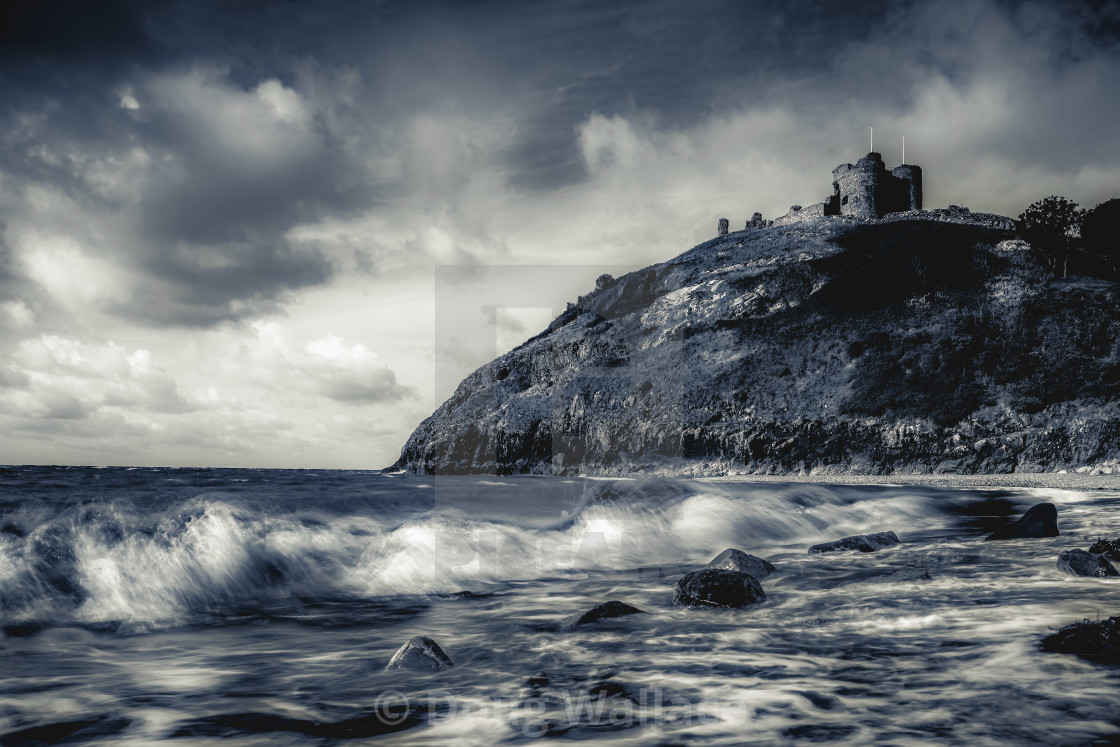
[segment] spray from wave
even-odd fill
[[[131,497],[96,500],[47,510],[25,506],[0,521],[0,615],[5,626],[36,623],[178,625],[314,603],[365,601],[482,589],[505,582],[608,569],[620,570],[652,565],[702,562],[731,545],[759,552],[799,547],[848,534],[894,528],[901,534],[945,523],[933,494],[911,491],[801,485],[774,486],[656,481],[583,482],[578,499],[563,511],[531,481],[507,485],[475,481],[451,501],[415,512],[385,511],[385,504],[401,505],[400,500],[349,501],[326,510],[248,500],[231,493],[206,493],[155,508]]]

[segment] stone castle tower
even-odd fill
[[[923,192],[922,169],[915,165],[903,164],[891,169],[886,169],[880,153],[871,152],[854,163],[839,164],[833,171],[832,195],[824,202],[803,207],[795,204],[787,214],[771,221],[763,219],[758,212],[746,224],[745,229],[782,225],[820,216],[850,216],[862,219],[877,219],[889,214],[922,210]],[[728,219],[720,219],[718,229],[720,236],[727,235]]]
[[[881,155],[876,152],[871,152],[853,164],[838,165],[833,171],[833,194],[823,206],[823,215],[847,215],[868,219],[880,218],[887,214],[922,209],[922,169],[918,166],[904,164],[889,170],[885,168]]]

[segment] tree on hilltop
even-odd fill
[[[1064,197],[1052,195],[1030,205],[1018,218],[1017,225],[1019,235],[1041,253],[1052,273],[1057,276],[1060,263],[1062,277],[1067,276],[1070,243],[1072,239],[1078,236],[1084,211],[1078,208],[1078,203],[1068,200]]]
[[[1084,214],[1081,226],[1081,237],[1086,249],[1098,258],[1111,269],[1113,276],[1117,276],[1117,269],[1120,264],[1120,198],[1113,198],[1098,205]]]
[[[596,279],[596,290],[602,290],[615,284],[616,280],[613,276],[608,273],[604,273]]]

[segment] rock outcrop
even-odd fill
[[[674,606],[696,609],[713,608],[743,608],[765,600],[766,595],[757,579],[748,574],[731,570],[704,568],[688,573],[678,582],[672,602]]]
[[[1112,617],[1106,620],[1094,622],[1087,619],[1080,623],[1075,623],[1065,626],[1041,640],[1041,651],[1071,654],[1098,662],[1120,666],[1120,617]]]
[[[1056,562],[1058,569],[1070,575],[1088,577],[1115,577],[1120,575],[1112,564],[1104,557],[1078,549],[1061,551]]]
[[[706,242],[670,261],[630,273],[581,297],[541,333],[466,377],[451,397],[410,436],[394,468],[424,473],[559,474],[895,474],[1041,472],[1103,463],[1120,455],[1120,284],[1052,280],[1029,252],[996,249],[1015,233],[962,212],[895,214],[877,222],[829,216],[740,232]]]
[[[1111,561],[1120,562],[1120,540],[1110,540],[1098,538],[1089,549],[1090,553],[1100,555]]]
[[[986,540],[1002,540],[1032,538],[1043,538],[1061,536],[1057,524],[1057,511],[1055,505],[1048,503],[1041,503],[1032,507],[1013,525],[999,529],[988,536]]]
[[[454,666],[454,661],[439,645],[436,641],[426,636],[415,636],[403,645],[394,654],[387,665],[386,669],[437,670],[443,670]]]
[[[636,614],[642,614],[643,610],[637,608],[617,600],[612,600],[597,605],[580,616],[570,627],[577,627],[602,620],[616,618]]]
[[[705,567],[709,568],[731,570],[749,574],[757,579],[764,579],[776,570],[774,566],[764,559],[749,554],[737,549],[729,548],[718,555]]]
[[[721,607],[733,609],[740,609],[766,600],[766,593],[756,578],[748,574],[716,568],[702,568],[693,571],[677,582],[673,597],[673,606],[694,609],[701,609],[709,607]]]
[[[810,547],[808,551],[811,554],[848,551],[871,552],[900,543],[899,537],[892,531],[851,536],[830,542],[817,544]]]
[[[859,583],[874,584],[884,584],[932,580],[932,578],[926,569],[922,568],[912,568],[910,569],[902,569],[886,574],[865,579]]]

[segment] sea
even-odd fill
[[[440,477],[353,471],[13,466],[0,470],[0,744],[209,745],[514,745],[538,742],[627,745],[845,744],[1078,745],[1120,743],[1120,670],[1071,656],[1039,651],[1040,639],[1062,625],[1120,614],[1120,580],[1065,576],[1054,563],[1060,551],[1120,536],[1120,491],[1093,491],[538,477]],[[777,572],[762,580],[766,601],[742,610],[673,608],[675,582],[729,547],[769,559]],[[985,536],[1043,500],[1057,505],[1061,537],[985,542]],[[414,636],[432,637],[455,662],[443,671],[386,668],[395,651]],[[876,552],[808,554],[810,544],[889,529],[902,543]],[[575,626],[581,613],[608,599],[626,602],[644,613]]]

